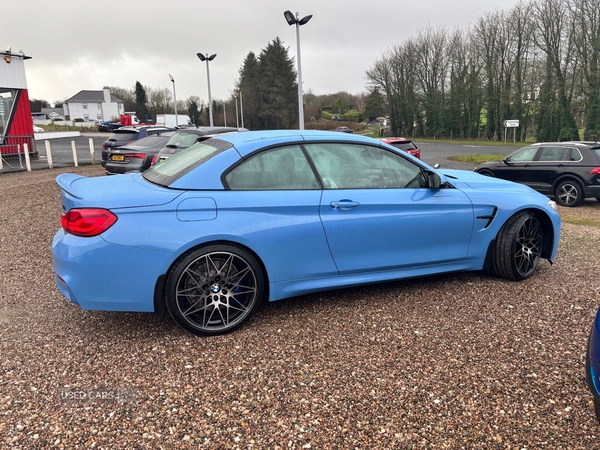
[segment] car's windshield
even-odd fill
[[[167,142],[166,146],[173,148],[185,148],[189,147],[195,143],[198,138],[198,134],[192,133],[182,133],[178,132]]]
[[[409,142],[392,142],[391,145],[395,147],[404,151],[413,150],[417,148],[412,142],[408,141]]]
[[[167,139],[167,137],[159,135],[152,135],[141,139],[139,139],[134,143],[137,148],[146,147],[151,147],[157,145],[159,145]]]
[[[150,182],[166,187],[181,177],[223,151],[234,146],[230,143],[217,139],[210,139],[202,142],[197,143],[161,162],[156,164],[143,173],[143,177]]]
[[[136,140],[139,133],[135,132],[128,131],[126,132],[116,132],[111,135],[108,139],[110,141],[127,141]]]

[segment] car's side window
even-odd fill
[[[524,162],[533,161],[536,154],[539,148],[531,147],[526,148],[522,149],[513,154],[509,157],[510,162]]]
[[[344,143],[320,143],[318,144],[307,144],[305,147],[317,170],[326,189],[354,189],[415,188],[426,187],[426,181],[419,166],[393,152],[375,146]]]
[[[569,149],[565,147],[543,147],[540,152],[538,160],[543,162],[548,161],[550,162],[555,161],[567,161],[569,157]]]
[[[570,151],[570,156],[568,160],[571,161],[577,162],[582,160],[584,158],[583,157],[580,152],[577,148],[571,148]]]
[[[319,189],[321,188],[300,146],[289,146],[266,151],[256,154],[237,166],[226,175],[225,180],[229,188],[233,190],[286,190]]]

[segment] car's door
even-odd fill
[[[471,202],[464,193],[454,188],[433,189],[426,187],[424,172],[421,167],[396,153],[377,146],[335,143],[315,143],[304,145],[325,187],[319,210],[330,248],[339,271],[343,274],[414,267],[460,260],[466,258],[473,229],[473,210]]]
[[[539,149],[536,147],[526,147],[519,150],[503,160],[503,162],[497,165],[494,170],[496,177],[515,182],[523,183],[527,182],[532,164]]]
[[[270,283],[338,275],[338,271],[330,252],[318,212],[321,195],[321,187],[300,146],[294,145],[267,150],[254,154],[227,173],[224,180],[227,188],[236,193],[218,198],[219,214],[229,217],[227,221],[235,224],[234,230],[245,230],[245,234],[251,235],[251,247],[260,257],[267,268]]]
[[[523,183],[544,194],[553,194],[552,186],[554,182],[565,170],[567,161],[569,160],[569,148],[549,145],[540,148],[535,159],[532,163],[526,179],[523,182]]]

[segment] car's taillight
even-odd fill
[[[597,175],[595,174],[600,174],[600,167],[597,167],[593,169],[588,173],[592,174]]]
[[[142,153],[137,153],[139,154],[127,154],[124,156],[131,158],[137,158],[144,159],[146,158],[146,154]]]
[[[95,208],[84,208],[80,209],[73,209],[61,215],[61,226],[66,232],[75,235],[85,237],[91,237],[99,235],[110,228],[117,220],[117,216],[110,211],[105,209]]]
[[[107,146],[106,142],[103,142],[102,145],[103,148],[107,148]]]
[[[151,161],[151,165],[154,165],[156,160],[158,156],[158,154],[154,155]]]

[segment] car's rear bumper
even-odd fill
[[[589,185],[584,188],[585,196],[586,198],[593,197],[595,198],[600,197],[600,185]]]
[[[154,312],[154,286],[160,275],[165,273],[172,259],[171,254],[111,244],[100,237],[83,238],[64,233],[61,228],[56,234],[52,243],[52,251],[56,284],[62,294],[70,301],[87,310],[146,312]]]

